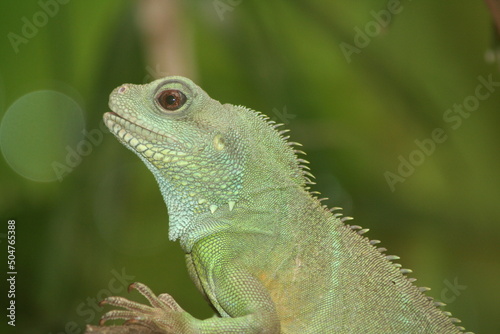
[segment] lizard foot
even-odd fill
[[[107,320],[124,320],[128,323],[133,323],[142,325],[150,329],[155,332],[166,333],[176,333],[185,328],[187,324],[187,314],[170,295],[166,294],[155,295],[151,289],[142,283],[136,282],[129,285],[128,291],[135,289],[145,297],[149,302],[151,306],[146,305],[132,301],[122,297],[108,297],[101,301],[100,305],[109,305],[122,308],[125,310],[113,310],[106,313],[102,316],[99,324],[102,326]]]

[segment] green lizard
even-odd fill
[[[188,79],[181,77],[167,77],[145,85],[125,84],[114,90],[110,97],[110,111],[104,115],[105,123],[118,140],[138,155],[155,176],[169,211],[169,239],[180,241],[192,280],[219,314],[206,320],[196,319],[180,307],[169,294],[157,296],[143,284],[135,283],[131,285],[148,299],[151,306],[144,305],[119,297],[107,297],[103,303],[124,309],[108,311],[102,318],[101,324],[112,319],[124,319],[163,333],[462,333],[463,328],[455,325],[459,321],[437,307],[443,305],[422,293],[429,288],[419,288],[405,274],[412,272],[392,262],[397,256],[384,254],[385,248],[376,248],[377,240],[370,240],[363,235],[367,230],[345,222],[351,218],[327,209],[309,190],[310,174],[304,160],[297,157],[296,143],[291,143],[265,115],[240,106],[219,103]]]

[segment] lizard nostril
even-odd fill
[[[118,93],[124,93],[127,89],[128,88],[124,85],[122,86],[118,89]]]

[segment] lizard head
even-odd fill
[[[194,149],[196,138],[201,133],[192,133],[197,131],[191,124],[192,110],[197,110],[197,104],[202,104],[203,97],[198,90],[192,88],[194,84],[186,79],[173,77],[165,80],[158,80],[150,84],[142,85],[125,84],[115,89],[110,95],[109,106],[112,112],[105,113],[104,118],[105,123],[121,142],[141,156],[146,158],[157,165],[172,156],[187,154]]]
[[[145,85],[125,84],[115,89],[110,96],[109,106],[112,111],[104,114],[105,124],[118,139],[141,158],[156,177],[169,210],[171,223],[170,238],[175,239],[185,232],[183,227],[190,224],[184,221],[194,214],[205,214],[223,211],[230,212],[241,198],[245,196],[244,192],[259,191],[274,184],[283,184],[276,175],[287,174],[286,169],[291,168],[288,173],[300,177],[302,175],[292,149],[262,114],[253,111],[246,108],[221,103],[211,98],[199,87],[190,80],[182,77],[173,76],[157,80]],[[172,230],[172,219],[178,220]],[[218,210],[222,206],[226,210]]]

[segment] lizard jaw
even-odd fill
[[[174,136],[158,133],[148,129],[128,120],[115,112],[106,112],[103,117],[105,124],[116,137],[123,143],[135,151],[149,155],[147,152],[151,150],[152,146],[161,147],[165,149],[170,148],[177,148],[174,150],[168,150],[172,153],[183,151],[184,145]]]

